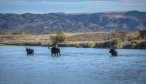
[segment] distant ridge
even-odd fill
[[[141,28],[142,28],[146,27],[146,12],[133,11],[130,11],[126,12],[110,12],[92,13],[73,13],[69,14],[63,13],[57,13],[39,14],[33,14],[29,13],[21,14],[0,14],[0,31],[3,32],[32,32],[36,33],[55,32],[60,32],[58,31],[67,32],[96,32],[101,31],[103,32],[120,30],[137,31]]]

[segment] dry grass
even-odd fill
[[[50,35],[1,35],[0,38],[0,44],[24,44],[28,43],[33,44],[43,44],[44,45],[50,43],[51,39],[50,41]]]
[[[105,32],[90,32],[88,33],[83,33],[75,35],[73,35],[67,38],[68,41],[101,41],[109,39],[109,34],[111,33]]]
[[[54,33],[50,33],[52,34],[38,35],[0,35],[0,45],[4,44],[8,45],[6,44],[36,44],[47,45],[48,43],[51,44],[50,36],[55,35]],[[72,44],[87,43],[91,42],[93,43],[102,42],[111,38],[110,34],[111,35],[109,32],[89,32],[87,33],[64,33],[66,37],[66,42],[64,42],[68,44]],[[132,34],[134,33],[129,33]]]

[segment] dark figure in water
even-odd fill
[[[116,48],[111,48],[109,52],[109,54],[110,52],[112,56],[117,56],[118,54],[118,52],[114,49]]]
[[[34,55],[34,50],[30,48],[26,48],[27,55]]]
[[[51,53],[52,57],[54,55],[56,56],[60,55],[61,57],[60,50],[57,46],[55,46],[51,48]]]

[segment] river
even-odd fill
[[[28,46],[36,51],[34,56],[27,56],[25,50],[25,46],[0,46],[0,84],[146,84],[146,50],[132,49],[117,49],[117,50],[119,54],[117,57],[113,57],[108,53],[109,49],[91,48],[84,48],[64,47],[60,47],[62,56],[51,56],[50,51],[51,50],[46,47],[34,46]]]

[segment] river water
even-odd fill
[[[47,47],[31,46],[35,51],[35,55],[33,56],[27,56],[25,50],[25,46],[0,46],[0,84],[146,84],[146,50],[130,49],[117,49],[118,53],[119,51],[119,56],[115,57],[109,56],[111,55],[107,52],[110,50],[106,49],[92,48],[81,48],[67,47],[61,48],[61,56],[52,56],[50,55],[50,51]]]

